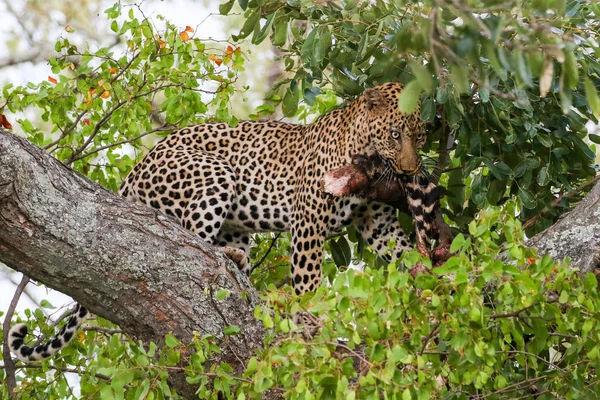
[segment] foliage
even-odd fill
[[[352,270],[337,275],[330,287],[321,287],[314,296],[297,302],[287,291],[270,291],[265,294],[269,305],[257,314],[273,332],[269,348],[249,363],[246,376],[253,379],[253,384],[242,384],[241,390],[250,398],[260,398],[260,393],[271,387],[284,388],[290,398],[304,399],[317,398],[442,398],[446,399],[489,398],[592,398],[600,393],[597,371],[600,340],[596,326],[600,300],[596,278],[591,273],[582,279],[566,265],[553,263],[549,256],[538,257],[533,250],[524,247],[520,222],[494,209],[482,214],[479,220],[468,225],[472,237],[458,236],[451,245],[456,254],[442,267],[433,268],[433,273],[414,276],[405,271],[422,262],[432,267],[415,252],[408,254],[399,265],[377,270],[368,269],[363,273]],[[286,316],[297,312],[301,308],[320,318],[321,327],[318,335],[309,341],[303,339]],[[506,261],[498,260],[498,240],[505,243]]]
[[[288,1],[239,0],[246,17],[234,44],[199,40],[192,27],[178,28],[167,22],[162,32],[138,9],[117,4],[105,11],[111,27],[123,44],[122,51],[81,49],[69,39],[70,27],[57,42],[48,81],[3,89],[0,99],[0,114],[31,140],[93,180],[114,191],[146,149],[172,128],[207,121],[238,122],[230,107],[238,74],[244,72],[246,37],[256,44],[268,39],[279,51],[286,73],[250,118],[265,117],[280,107],[285,115],[308,121],[369,86],[393,79],[407,84],[399,106],[408,111],[420,103],[422,119],[431,123],[427,150],[438,155],[434,170],[446,188],[445,213],[461,232],[452,245],[456,254],[443,266],[415,277],[406,271],[420,263],[432,267],[416,253],[408,253],[400,263],[385,267],[352,228],[327,243],[323,270],[328,282],[313,295],[298,300],[285,285],[289,266],[289,235],[254,237],[252,282],[264,292],[265,305],[255,312],[269,330],[265,349],[249,361],[245,374],[236,376],[226,363],[206,370],[203,362],[219,352],[217,337],[198,336],[190,345],[168,335],[162,349],[127,340],[120,334],[105,331],[117,327],[100,319],[93,323],[101,328],[79,336],[60,355],[19,372],[20,396],[34,398],[43,392],[50,398],[75,398],[64,374],[77,373],[81,378],[81,395],[87,398],[175,398],[166,380],[168,370],[185,369],[190,383],[201,383],[200,398],[261,398],[269,391],[295,398],[491,398],[590,398],[600,395],[597,373],[600,342],[597,325],[600,300],[595,276],[579,277],[574,270],[523,247],[523,221],[529,225],[528,235],[542,230],[583,193],[576,186],[593,176],[594,145],[600,138],[586,133],[585,122],[600,115],[597,87],[600,83],[597,38],[600,9],[594,1],[454,1]],[[288,316],[304,310],[319,318],[320,332],[308,340]],[[50,335],[53,329],[41,324],[42,310],[24,313],[30,328],[42,325],[42,333]],[[50,135],[26,117],[34,109],[53,128]],[[340,268],[362,262],[365,272]],[[221,5],[223,15],[232,12],[233,0]],[[223,334],[234,337],[240,329],[231,325]],[[0,386],[0,397],[7,397],[6,386]],[[400,216],[407,229],[412,222]]]
[[[432,273],[413,276],[407,271],[419,263],[432,266],[416,252],[408,253],[401,262],[386,269],[347,270],[336,275],[331,285],[321,287],[314,295],[298,299],[289,288],[277,290],[273,287],[263,293],[266,304],[257,308],[255,314],[270,332],[265,340],[266,348],[250,360],[243,376],[233,374],[231,366],[224,363],[207,371],[202,363],[219,350],[216,338],[199,335],[191,346],[179,343],[175,337],[167,336],[164,347],[159,353],[153,343],[145,350],[142,345],[122,340],[120,335],[105,336],[101,332],[81,336],[60,355],[43,363],[41,368],[28,372],[26,385],[19,386],[23,396],[45,391],[61,398],[70,398],[62,372],[47,368],[72,366],[81,371],[81,389],[86,398],[136,399],[176,397],[166,383],[167,370],[185,369],[190,383],[200,383],[199,398],[263,398],[267,390],[278,392],[291,399],[369,399],[390,398],[413,399],[522,398],[555,399],[594,398],[600,394],[600,381],[597,375],[600,359],[600,332],[597,328],[600,306],[597,279],[592,273],[580,278],[577,272],[564,263],[555,263],[547,256],[540,257],[524,246],[521,223],[495,209],[490,209],[469,225],[470,237],[458,235],[451,246],[456,253],[444,266],[433,268]],[[289,316],[307,310],[319,320],[320,330],[313,338],[307,339]],[[182,354],[190,352],[187,368],[180,365]],[[231,325],[224,334],[237,335],[239,328]],[[501,250],[497,242],[503,242],[504,262],[496,257]]]
[[[594,177],[595,148],[588,146],[585,123],[589,120],[596,122],[600,112],[597,89],[600,84],[600,70],[598,41],[600,8],[596,1],[575,0],[529,1],[510,0],[502,3],[481,0],[463,1],[442,0],[410,1],[289,1],[239,0],[247,21],[236,38],[250,37],[253,44],[268,39],[279,49],[288,74],[276,84],[283,112],[289,116],[296,115],[300,99],[309,107],[315,105],[319,93],[327,86],[343,96],[356,96],[366,87],[390,80],[406,83],[405,93],[400,100],[400,107],[410,112],[420,101],[422,120],[432,123],[428,148],[439,153],[440,159],[435,172],[449,171],[447,191],[447,215],[464,230],[477,211],[485,206],[501,204],[514,194],[522,201],[520,217],[523,222],[543,212],[545,216],[531,221],[530,235],[553,224],[560,210],[555,207],[569,207],[568,197],[556,203],[554,193],[575,191],[576,184]],[[221,13],[228,13],[235,0],[228,0],[221,8]],[[600,143],[600,137],[593,135],[588,140]]]
[[[23,112],[32,108],[41,111],[41,119],[52,124],[51,136],[27,119],[17,119],[18,127],[34,143],[46,149],[62,161],[110,189],[116,190],[123,178],[147,149],[142,139],[155,133],[166,133],[174,128],[213,120],[237,124],[237,119],[230,113],[229,106],[237,73],[244,70],[244,56],[240,48],[221,43],[215,48],[194,36],[194,29],[188,26],[183,31],[166,21],[166,30],[158,32],[151,21],[131,7],[127,10],[118,3],[105,11],[111,27],[125,46],[122,54],[115,54],[107,48],[81,50],[68,39],[73,30],[69,27],[55,45],[56,55],[50,59],[52,73],[46,82],[19,87],[5,86],[0,97],[0,112]],[[128,15],[126,20],[121,19],[123,11]]]

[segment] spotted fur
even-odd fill
[[[35,361],[45,359],[56,353],[66,346],[73,337],[76,331],[88,315],[88,311],[78,303],[73,309],[69,317],[64,325],[58,333],[45,343],[37,346],[29,346],[25,345],[25,341],[28,331],[26,324],[17,324],[10,329],[8,336],[8,345],[10,349],[17,357],[20,361]]]
[[[154,147],[128,175],[118,192],[126,198],[146,204],[174,217],[185,227],[211,243],[224,247],[224,252],[236,262],[244,272],[249,273],[248,259],[249,235],[254,232],[291,231],[292,282],[295,292],[300,294],[317,289],[320,282],[323,247],[326,236],[339,232],[343,227],[353,224],[372,248],[388,261],[398,258],[403,250],[411,247],[410,241],[397,222],[395,207],[357,195],[332,200],[319,191],[319,182],[326,172],[347,165],[358,154],[380,158],[390,173],[416,177],[422,164],[417,150],[426,142],[419,109],[408,115],[398,111],[398,98],[403,88],[399,83],[388,83],[368,90],[355,101],[324,115],[313,124],[303,125],[269,121],[242,121],[235,128],[218,122],[191,126],[174,132]],[[47,343],[33,347],[23,344],[28,330],[24,324],[15,325],[9,332],[9,347],[22,360],[40,360],[57,352],[69,342],[87,314],[87,309],[78,305],[64,327]],[[413,204],[418,226],[418,208],[427,205],[416,191],[411,192],[409,183],[407,201]],[[395,240],[395,247],[391,252],[387,246],[391,239]]]
[[[302,125],[270,121],[242,121],[235,128],[222,123],[209,123],[188,127],[174,132],[158,144],[135,166],[122,185],[120,193],[127,198],[144,203],[178,219],[182,225],[213,244],[225,247],[226,254],[236,256],[242,269],[249,274],[247,255],[249,244],[249,234],[255,232],[291,231],[292,286],[298,294],[317,289],[320,282],[323,247],[326,236],[338,232],[345,226],[353,224],[376,252],[389,260],[397,258],[403,250],[410,247],[409,239],[401,229],[392,207],[357,196],[329,201],[319,190],[319,181],[326,172],[350,163],[354,154],[376,155],[384,159],[394,173],[412,175],[419,172],[421,165],[418,149],[425,142],[425,133],[418,109],[409,116],[398,111],[398,98],[403,88],[399,83],[388,83],[367,91],[354,102],[326,114],[312,124]],[[396,248],[389,253],[387,244],[391,238],[396,240]]]

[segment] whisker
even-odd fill
[[[378,184],[385,176],[388,170],[390,170],[390,167],[386,165],[386,168],[383,173],[379,176],[377,180],[373,185],[374,186]]]

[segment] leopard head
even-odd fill
[[[363,121],[366,125],[365,129],[368,133],[368,141],[370,150],[376,153],[398,174],[414,175],[420,173],[422,162],[419,152],[426,140],[424,124],[421,120],[419,107],[411,114],[400,113],[398,105],[398,99],[403,89],[403,84],[391,82],[366,90],[361,97],[362,109],[366,111]]]

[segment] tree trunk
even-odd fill
[[[548,254],[555,259],[563,259],[570,256],[572,265],[579,268],[581,273],[596,272],[600,258],[600,181],[587,195],[584,200],[571,211],[560,218],[555,224],[533,237],[526,243],[530,246],[537,248],[540,254]]]
[[[221,342],[222,355],[210,362],[227,362],[239,371],[262,343],[264,332],[262,323],[253,318],[253,311],[259,301],[248,280],[220,251],[207,244],[173,220],[146,206],[132,203],[112,193],[74,172],[34,145],[5,131],[0,130],[0,261],[42,283],[73,297],[92,312],[117,324],[132,337],[163,344],[165,334],[171,333],[186,343],[193,337],[193,330],[223,339],[223,329],[230,325],[238,325],[241,330],[240,334],[228,337]],[[193,390],[180,375],[173,379],[174,388],[185,397],[191,397]],[[215,296],[222,288],[232,293],[224,300],[218,301]]]

